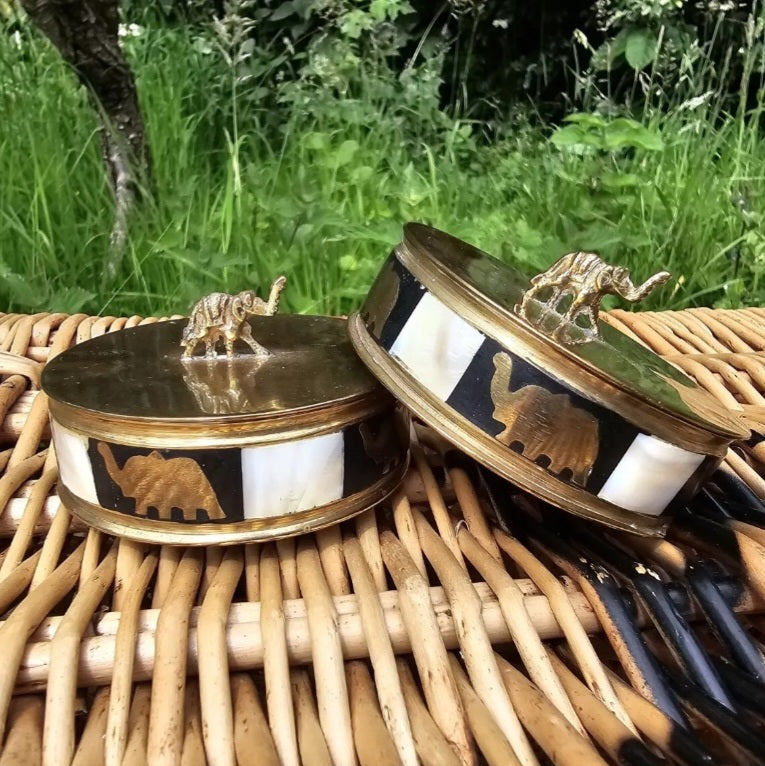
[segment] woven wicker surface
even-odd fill
[[[483,493],[471,469],[443,467],[442,445],[427,429],[419,428],[409,477],[390,503],[336,528],[277,544],[202,549],[154,548],[112,539],[78,525],[56,498],[57,467],[49,442],[47,401],[36,387],[42,363],[75,342],[154,319],[44,315],[0,315],[0,439],[0,605],[5,618],[0,624],[0,764],[396,764],[554,764],[657,763],[657,751],[680,757],[669,720],[625,627],[615,624],[595,587],[571,558],[534,533],[535,509],[521,498],[516,502],[519,539],[490,527],[482,509]],[[765,427],[765,310],[611,313],[607,319],[676,363],[760,431]],[[726,525],[739,559],[725,564],[737,591],[729,600],[756,658],[762,659],[759,611],[765,611],[765,530],[740,519]],[[620,539],[628,556],[661,569],[664,579],[681,581],[685,567],[699,555],[692,538],[673,532],[665,543]],[[752,763],[752,742],[699,725],[704,717],[689,703],[694,733],[719,763]],[[730,453],[723,468],[765,499],[760,447]],[[633,627],[640,624],[653,655],[671,667],[694,668],[694,658],[678,658],[643,608],[627,616]],[[686,599],[677,612],[689,621],[702,655],[724,655],[725,638],[708,629],[702,610]]]

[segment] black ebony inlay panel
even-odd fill
[[[92,463],[98,500],[102,507],[149,519],[188,523],[221,522],[234,522],[243,520],[243,504],[240,449],[200,450],[153,450],[108,443],[90,439],[88,453]]]
[[[391,268],[398,279],[399,283],[397,297],[392,309],[379,332],[375,330],[382,348],[389,349],[393,344],[424,294],[426,290],[401,263],[392,253],[384,269]]]
[[[366,489],[387,474],[397,466],[402,453],[395,431],[394,421],[388,412],[368,419],[363,422],[347,427],[344,432],[344,473],[343,496],[346,497]]]
[[[495,405],[491,397],[490,388],[495,369],[493,356],[503,352],[512,358],[512,370],[509,390],[516,391],[530,385],[539,386],[554,395],[567,394],[574,406],[592,415],[598,422],[598,447],[597,456],[585,487],[596,494],[600,490],[636,437],[641,431],[624,420],[617,414],[577,394],[530,363],[511,354],[492,338],[485,338],[463,376],[448,399],[446,403],[491,436],[496,436],[503,431],[505,425],[493,417]]]

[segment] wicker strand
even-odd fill
[[[295,710],[300,756],[300,763],[304,766],[333,766],[333,761],[330,755],[313,699],[313,695],[308,674],[302,670],[293,670],[291,674],[292,684],[292,695],[295,701]]]
[[[226,629],[231,600],[243,570],[242,554],[240,548],[228,548],[225,553],[206,594],[199,613],[197,639],[200,645],[204,647],[206,661],[198,664],[203,736],[208,763],[212,766],[236,766],[236,758],[233,731],[233,712],[226,642]]]
[[[113,579],[116,563],[117,547],[115,543],[95,571],[83,582],[60,624],[51,643],[51,658],[45,706],[47,711],[43,737],[43,766],[58,766],[63,761],[68,763],[72,758],[75,748],[74,721],[74,701],[77,684],[77,658],[82,637],[96,608],[101,602]]]
[[[393,766],[401,766],[402,762],[380,712],[377,702],[377,696],[372,678],[364,661],[346,662],[346,679],[348,687],[354,742],[361,766],[376,766],[382,764]]]
[[[202,719],[200,699],[198,684],[195,680],[191,680],[187,683],[184,693],[185,703],[181,709],[185,714],[180,757],[180,766],[206,766],[205,750],[202,729]],[[149,766],[153,766],[153,761],[149,758]]]
[[[0,755],[0,766],[22,766],[28,764],[40,764],[42,757],[41,745],[44,714],[44,705],[41,697],[36,695],[14,697],[9,713],[8,735]]]
[[[463,658],[467,667],[471,682],[483,702],[488,708],[516,755],[518,762],[524,766],[538,766],[538,761],[525,734],[502,681],[493,654],[490,640],[485,630],[481,616],[481,603],[467,574],[439,536],[427,522],[421,513],[415,511],[415,520],[423,551],[443,584],[451,606]]]
[[[401,614],[411,639],[412,651],[418,670],[426,700],[433,717],[464,763],[475,764],[475,755],[469,733],[464,721],[464,713],[455,682],[451,674],[447,653],[432,608],[427,584],[402,545],[394,535],[386,531],[381,534],[381,545],[384,562],[398,590]]]
[[[16,600],[30,584],[42,552],[38,550],[22,563],[16,567],[10,575],[0,582],[0,611],[4,612],[10,604]]]
[[[566,693],[545,652],[542,642],[526,609],[523,595],[515,580],[510,576],[501,564],[496,562],[467,529],[463,528],[458,532],[458,539],[464,553],[495,593],[507,625],[520,656],[531,678],[573,727],[582,735],[586,736],[584,728],[577,716]]]
[[[89,711],[87,722],[73,759],[71,762],[72,766],[89,766],[103,763],[104,757],[104,745],[109,689],[99,689],[96,693]]]
[[[416,750],[423,766],[459,766],[463,761],[458,757],[457,750],[453,748],[431,716],[420,696],[416,683],[406,660],[398,659],[396,663],[406,704],[407,711],[411,724]]]
[[[562,629],[578,661],[588,685],[606,705],[613,714],[634,733],[637,733],[615,694],[605,674],[589,639],[573,612],[570,601],[559,582],[530,551],[513,538],[498,530],[495,534],[500,548],[524,569],[546,595]]]
[[[393,501],[393,513],[397,536],[403,545],[417,569],[424,579],[427,575],[423,555],[418,540],[410,503],[408,498],[401,490],[394,492]]]
[[[269,720],[275,744],[281,763],[285,766],[296,766],[300,764],[290,678],[282,590],[277,552],[274,544],[267,544],[263,549],[260,560],[260,577],[262,597],[261,608],[261,631],[263,643],[265,682],[268,690],[267,705]]]
[[[186,677],[188,624],[191,608],[202,576],[202,553],[197,549],[189,549],[184,552],[172,582],[172,586],[160,612],[156,635],[156,661],[153,674],[148,746],[148,758],[152,766],[177,766],[182,748],[184,694]]]
[[[346,560],[355,592],[358,596],[359,610],[375,678],[377,693],[385,722],[396,746],[401,763],[405,766],[417,766],[416,751],[403,693],[401,689],[390,639],[385,623],[385,619],[368,563],[363,554],[361,542],[355,537],[347,536],[344,543]]]
[[[603,704],[565,665],[549,647],[547,653],[581,719],[594,739],[614,760],[618,760],[622,752],[631,746],[632,751],[638,751],[644,747],[639,741],[632,727],[628,728],[614,716],[609,716],[608,711]]]
[[[343,664],[343,654],[338,627],[337,612],[326,580],[322,577],[321,562],[316,548],[308,538],[300,538],[297,551],[297,573],[300,589],[306,604],[311,640],[319,717],[323,731],[330,735],[327,742],[335,766],[356,766],[357,762],[354,748],[348,701],[348,695]]]
[[[20,562],[28,549],[33,538],[36,524],[47,497],[58,479],[58,472],[52,452],[48,453],[52,460],[46,460],[44,464],[53,463],[53,467],[44,469],[41,478],[36,483],[26,504],[26,510],[9,546],[6,551],[6,555],[0,570],[0,580],[16,567]]]
[[[545,753],[556,766],[608,766],[589,741],[580,735],[534,685],[501,656],[497,655],[497,662],[507,689],[517,709],[523,723]]]
[[[67,540],[71,517],[67,508],[61,504],[49,531],[44,540],[39,561],[31,582],[30,590],[34,590],[51,575],[59,560]]]
[[[254,682],[248,674],[238,673],[231,676],[231,686],[234,713],[233,728],[237,764],[241,766],[248,764],[256,764],[260,766],[280,766],[280,761],[272,738],[270,729],[262,708]]]
[[[129,721],[136,639],[140,606],[150,581],[156,569],[158,557],[156,551],[150,551],[131,580],[130,587],[121,604],[120,620],[115,642],[114,667],[109,703],[107,732],[105,746],[105,766],[120,766],[124,757],[129,735],[128,725]],[[125,546],[121,544],[119,554],[123,554]],[[127,550],[135,551],[136,547],[132,544]]]
[[[481,751],[489,766],[521,766],[521,761],[505,736],[496,718],[476,691],[471,685],[465,672],[455,656],[450,653],[449,657],[452,670],[472,732]]]
[[[85,546],[84,542],[42,583],[19,604],[8,619],[0,627],[0,644],[3,648],[3,673],[0,673],[0,743],[3,739],[10,701],[17,673],[27,642],[35,629],[49,612],[76,584]]]
[[[463,558],[457,541],[453,523],[432,471],[426,459],[422,448],[417,444],[412,444],[412,453],[416,467],[426,489],[431,513],[435,521],[439,533],[454,557],[461,566],[465,566]]]

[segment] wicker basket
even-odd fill
[[[2,670],[0,674],[0,764],[336,764],[553,764],[576,765],[663,763],[661,752],[681,763],[758,763],[765,670],[761,642],[765,604],[765,530],[757,522],[757,500],[765,498],[762,444],[728,454],[717,488],[738,488],[735,503],[750,513],[677,525],[666,542],[592,533],[586,523],[568,522],[568,540],[550,534],[546,511],[524,497],[515,497],[514,537],[487,524],[485,474],[469,463],[443,460],[443,444],[426,428],[418,428],[410,474],[390,504],[336,528],[275,544],[203,549],[155,548],[112,539],[77,524],[55,496],[57,469],[49,439],[46,397],[37,389],[41,364],[72,344],[103,333],[159,319],[42,315],[0,315],[0,432],[5,448],[0,453],[0,582]],[[612,313],[606,318],[682,368],[760,431],[765,427],[765,310]]]

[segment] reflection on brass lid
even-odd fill
[[[78,345],[57,356],[43,369],[42,386],[51,399],[51,412],[63,425],[108,439],[118,428],[119,440],[138,442],[138,434],[156,436],[180,433],[197,444],[215,442],[218,435],[234,444],[239,435],[256,431],[273,432],[285,428],[324,429],[350,422],[390,405],[391,399],[358,359],[347,336],[345,319],[291,314],[250,318],[253,334],[271,351],[268,357],[245,353],[231,357],[182,359],[181,337],[186,320],[173,320],[110,333]]]
[[[625,396],[644,407],[655,408],[668,417],[729,439],[745,438],[748,433],[742,422],[683,372],[641,344],[604,322],[598,322],[597,336],[576,324],[568,323],[566,343],[551,336],[561,319],[553,317],[552,327],[545,324],[545,315],[550,319],[550,309],[533,294],[523,303],[529,280],[516,269],[459,239],[423,224],[409,223],[404,228],[404,240],[396,249],[396,256],[418,281],[449,307],[484,333],[587,396],[611,408],[634,411],[633,403],[625,407]],[[660,273],[645,285],[651,288],[665,277]],[[522,318],[514,309],[523,305]]]

